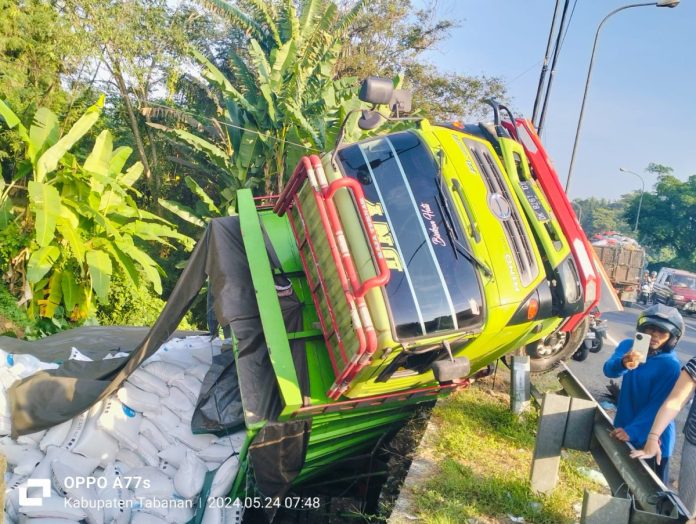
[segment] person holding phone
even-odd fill
[[[692,357],[682,369],[677,382],[667,399],[659,410],[648,435],[644,448],[631,452],[631,457],[636,458],[650,459],[654,457],[657,464],[661,463],[662,459],[661,455],[660,436],[666,428],[674,419],[696,390],[696,357]],[[696,514],[696,400],[694,400],[688,415],[684,429],[685,439],[682,450],[682,455],[678,489],[680,498],[691,514]]]
[[[660,304],[656,304],[642,311],[637,322],[637,333],[635,338],[623,340],[605,363],[603,368],[605,376],[612,378],[623,377],[614,424],[615,428],[611,433],[612,437],[624,442],[630,442],[635,448],[642,448],[646,443],[655,417],[660,407],[669,395],[680,374],[681,363],[674,353],[674,348],[684,332],[684,321],[677,309]],[[665,484],[669,483],[669,458],[672,454],[675,442],[675,426],[671,421],[659,436],[662,459],[659,464],[654,458],[647,461]]]

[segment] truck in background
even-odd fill
[[[637,299],[640,288],[642,274],[644,270],[646,258],[645,250],[633,239],[614,232],[606,232],[592,236],[592,246],[609,277],[610,281],[621,301],[626,306],[631,306]]]

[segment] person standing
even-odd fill
[[[637,330],[650,336],[649,351],[644,363],[640,353],[633,349],[633,339],[627,339],[622,341],[604,365],[604,375],[610,378],[623,377],[614,424],[615,428],[611,433],[612,437],[624,442],[630,442],[635,448],[642,448],[647,442],[651,426],[660,407],[669,395],[679,376],[681,365],[673,350],[684,331],[684,321],[677,309],[660,304],[645,309],[640,315],[637,322]],[[653,459],[649,460],[650,465],[666,485],[669,481],[669,458],[672,454],[675,442],[675,425],[671,421],[660,434],[660,448],[663,459],[659,464]]]
[[[659,410],[648,435],[647,440],[643,449],[631,451],[631,458],[654,459],[658,465],[662,460],[662,451],[659,437],[676,416],[696,390],[696,356],[688,361],[682,369],[676,384]],[[684,429],[685,439],[683,446],[678,488],[679,496],[691,514],[696,515],[696,397],[691,406]]]

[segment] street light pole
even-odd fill
[[[632,174],[640,179],[642,185],[641,187],[641,191],[636,217],[634,229],[634,233],[637,232],[643,197],[645,188],[644,181],[643,177],[636,173],[632,171],[628,170],[624,168],[619,168],[619,171],[626,173]]]
[[[568,193],[574,165],[581,127],[583,122],[585,106],[592,74],[596,50],[600,33],[603,26],[610,17],[619,12],[630,8],[647,6],[668,7],[675,7],[679,4],[679,0],[658,0],[657,2],[639,3],[631,4],[620,7],[610,12],[600,23],[596,32],[589,66],[576,131],[572,153],[564,192]]]

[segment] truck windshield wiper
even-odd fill
[[[436,180],[436,184],[440,198],[437,202],[440,209],[448,236],[452,244],[455,255],[460,254],[470,261],[478,266],[488,277],[492,276],[491,270],[479,259],[472,253],[458,240],[458,236],[454,227],[454,222],[443,187],[444,177],[440,169]]]

